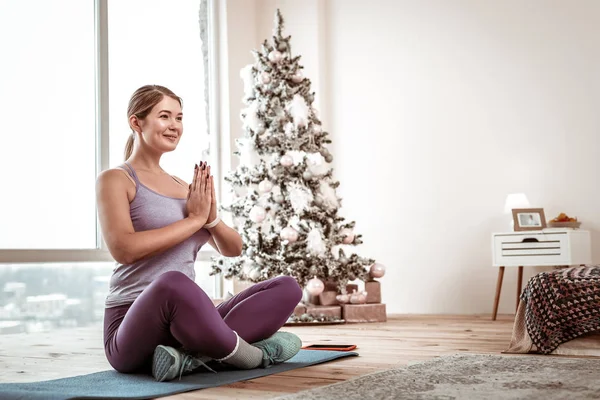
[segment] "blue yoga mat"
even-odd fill
[[[39,382],[19,383],[8,383],[0,384],[0,400],[55,400],[78,399],[150,399],[195,390],[219,386],[270,375],[350,356],[358,356],[355,352],[318,351],[314,350],[301,350],[296,356],[284,363],[266,369],[260,368],[249,370],[226,370],[220,371],[216,374],[202,369],[197,372],[169,382],[156,382],[150,375],[132,374],[122,374],[113,370],[66,378]]]

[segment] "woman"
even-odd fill
[[[175,150],[183,132],[181,99],[164,86],[150,85],[139,88],[130,99],[128,117],[132,132],[126,147],[125,165],[104,171],[98,177],[96,187],[99,217],[104,239],[117,264],[110,281],[110,289],[106,301],[104,329],[105,352],[109,362],[116,370],[126,373],[150,370],[157,381],[170,380],[203,365],[206,360],[220,361],[242,369],[265,367],[286,361],[297,353],[301,345],[300,339],[291,333],[277,332],[286,321],[301,298],[301,289],[295,280],[289,277],[278,277],[255,285],[216,307],[195,282],[194,264],[198,251],[207,242],[224,256],[239,256],[242,248],[241,236],[218,218],[213,178],[206,162],[195,166],[191,185],[167,173],[160,167],[160,158],[165,153]]]

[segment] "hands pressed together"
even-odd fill
[[[206,162],[200,162],[200,165],[195,165],[194,173],[192,182],[189,186],[189,190],[186,207],[189,218],[196,218],[207,223],[214,221],[217,217],[217,208],[213,177],[210,172],[211,169]]]

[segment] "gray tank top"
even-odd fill
[[[194,266],[198,251],[210,238],[210,233],[205,229],[201,229],[188,239],[160,253],[128,265],[117,263],[114,270],[109,283],[109,293],[104,304],[107,308],[131,304],[152,281],[162,274],[169,271],[179,271],[195,281],[195,273]],[[136,194],[130,205],[130,214],[135,232],[155,229],[163,227],[185,218],[186,214],[186,199],[164,196],[152,190],[141,183],[135,171],[128,162],[121,167],[126,170],[136,183]]]

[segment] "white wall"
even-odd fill
[[[284,1],[256,0],[257,20],[228,27],[228,32],[243,32],[248,24],[258,45],[270,31],[274,7],[280,6],[288,23],[286,32],[292,35],[292,50],[302,55],[305,66],[314,57],[308,77],[318,81],[322,121],[331,135],[336,177],[341,183],[338,193],[343,199],[342,215],[357,222],[357,230],[366,242],[357,249],[360,254],[376,258],[388,267],[382,291],[390,313],[490,313],[498,271],[491,267],[490,233],[505,230],[510,218],[502,213],[506,193],[525,191],[533,205],[545,208],[548,219],[562,211],[578,216],[595,237],[594,261],[600,260],[600,209],[596,201],[600,193],[594,177],[599,168],[600,116],[600,2],[588,0],[570,2],[539,0],[471,1],[347,0]],[[516,271],[510,268],[505,275],[500,313],[514,312]],[[228,1],[229,12],[232,4],[241,5],[243,0]],[[535,271],[526,269],[524,282]],[[241,87],[239,77],[230,85]]]

